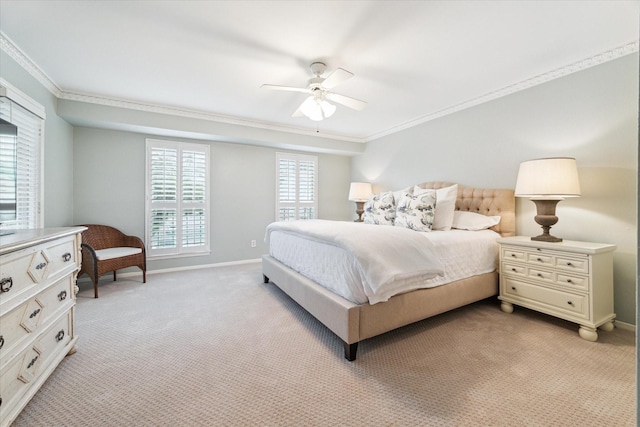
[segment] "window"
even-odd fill
[[[15,217],[2,221],[2,228],[17,229],[26,229],[39,228],[43,226],[41,209],[42,191],[42,161],[43,133],[45,113],[43,107],[4,81],[0,79],[0,118],[17,127],[17,144],[12,148],[6,137],[0,141],[0,163],[7,168],[15,162],[15,178],[9,183],[3,181],[3,185],[7,184],[15,187]],[[8,158],[15,155],[13,159]]]
[[[147,252],[149,256],[173,256],[208,253],[210,249],[209,238],[209,145],[153,140],[147,139],[146,190],[146,238]]]
[[[301,219],[316,219],[318,209],[317,198],[318,162],[316,156],[297,155],[285,153],[276,153],[276,220],[283,221]]]

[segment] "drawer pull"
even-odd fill
[[[537,258],[537,261],[542,262],[544,261],[540,258]]]
[[[516,287],[512,286],[511,289],[514,291],[516,291]]]
[[[573,306],[573,302],[572,301],[568,301],[567,303],[572,306]]]
[[[1,334],[0,336],[0,349],[2,348],[5,342],[4,338]]]
[[[542,278],[544,276],[540,273],[537,273],[537,276]]]
[[[35,310],[33,310],[35,311],[31,313],[29,317],[32,318],[36,317],[39,313],[42,310],[39,308]]]
[[[510,269],[514,272],[515,272],[518,270],[515,268]]]
[[[47,263],[43,262],[39,264],[35,267],[38,270],[40,270],[46,267],[47,265]]]
[[[572,266],[572,263],[571,262],[567,262],[566,265],[568,266]]]
[[[65,289],[58,294],[58,297],[59,301],[62,301],[66,299],[67,295],[67,293]]]
[[[567,279],[567,281],[566,279],[567,283],[573,283],[572,280],[573,279]]]
[[[27,366],[27,369],[29,369],[34,365],[38,358],[38,356],[35,356],[29,363]]]
[[[13,282],[11,277],[7,278],[3,278],[0,282],[0,291],[2,292],[6,292],[10,291],[13,285]],[[8,285],[8,286],[5,285],[9,284]]]
[[[64,262],[66,262],[70,261],[72,257],[71,255],[72,254],[68,252],[64,254],[63,255],[62,257]]]
[[[60,330],[55,337],[56,341],[59,342],[64,338],[65,334],[64,330]]]
[[[514,258],[517,256],[513,253],[512,252],[511,257],[515,257]]]

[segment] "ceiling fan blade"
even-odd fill
[[[293,87],[274,85],[267,84],[263,84],[260,88],[272,90],[288,91],[297,92],[308,93],[310,92],[308,88],[303,88]]]
[[[330,100],[348,107],[358,111],[362,111],[368,104],[367,102],[363,101],[350,97],[334,93],[327,93],[326,98]]]
[[[341,68],[338,68],[331,73],[321,84],[325,89],[330,89],[346,81],[354,76],[354,74],[348,71]]]

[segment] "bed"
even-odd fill
[[[498,291],[497,254],[497,243],[492,247],[494,264],[490,271],[454,280],[447,283],[439,283],[435,286],[408,291],[386,298],[381,302],[371,303],[346,298],[323,286],[299,272],[272,256],[270,252],[262,257],[262,268],[264,283],[273,283],[334,333],[343,341],[345,358],[350,361],[355,360],[359,342],[395,329],[462,306],[496,295]],[[514,191],[509,189],[482,189],[462,186],[458,185],[455,200],[455,210],[478,213],[490,217],[500,217],[500,223],[490,228],[499,236],[506,237],[515,235],[515,206]],[[455,184],[444,182],[426,182],[415,187],[435,190],[449,188]]]

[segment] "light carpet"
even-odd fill
[[[601,332],[599,342],[593,343],[580,339],[574,324],[518,307],[512,315],[501,312],[495,297],[361,342],[355,362],[345,361],[340,340],[272,284],[263,284],[259,263],[190,271],[149,275],[146,285],[135,277],[112,282],[109,274],[101,281],[100,298],[95,300],[89,283],[81,286],[76,311],[78,353],[66,358],[15,421],[14,426],[399,426],[635,426],[635,339],[632,331]]]

